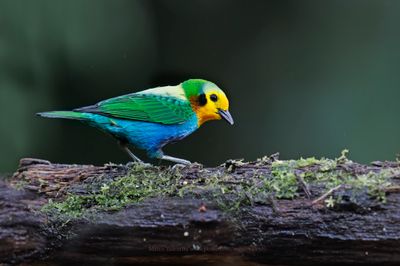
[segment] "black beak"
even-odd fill
[[[234,123],[233,119],[229,111],[227,110],[225,110],[219,109],[218,112],[219,115],[230,124],[233,125]]]

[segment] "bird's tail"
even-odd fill
[[[86,113],[77,112],[73,111],[51,111],[49,112],[45,112],[37,113],[38,116],[49,118],[57,118],[68,119],[85,121],[89,119],[88,114]]]

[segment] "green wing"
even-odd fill
[[[81,108],[74,110],[81,112],[96,113],[111,117],[125,119],[167,124],[177,124],[185,122],[194,114],[189,101],[185,101],[174,97],[163,96],[152,94],[146,94],[135,93],[109,99],[101,102],[95,105]]]

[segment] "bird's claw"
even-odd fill
[[[175,172],[179,170],[181,170],[188,166],[188,164],[184,164],[178,163],[176,164],[171,167],[171,171]]]

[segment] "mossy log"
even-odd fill
[[[0,263],[27,263],[37,265],[54,265],[79,263],[99,265],[141,263],[165,263],[173,265],[210,262],[220,265],[232,262],[243,265],[282,264],[290,265],[347,264],[400,264],[400,168],[398,162],[375,162],[369,165],[362,165],[349,160],[344,156],[333,160],[313,158],[280,162],[275,154],[254,162],[228,161],[219,167],[205,168],[198,164],[184,167],[165,167],[143,166],[138,164],[97,166],[53,164],[47,161],[35,159],[22,159],[19,168],[12,177],[0,183]]]

